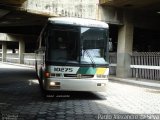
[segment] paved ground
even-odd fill
[[[106,115],[133,114],[160,114],[160,89],[154,89],[129,85],[115,82],[109,82],[108,91],[105,93],[99,93],[77,92],[70,92],[60,93],[56,96],[45,99],[41,96],[40,91],[36,77],[34,69],[21,67],[10,65],[0,63],[0,119],[6,120],[29,120],[34,119],[43,120],[47,119],[48,120],[55,120],[53,119],[62,120],[79,120],[83,119],[88,120],[105,119],[109,119],[113,118],[113,116],[103,116]],[[141,118],[145,118],[146,116],[141,116]],[[150,116],[147,116],[148,120]],[[114,117],[118,120],[119,118]]]

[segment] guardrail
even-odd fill
[[[29,65],[30,65],[34,66],[35,64],[35,53],[26,53],[22,54],[24,55],[24,64]]]
[[[29,65],[30,65],[34,66],[35,64],[35,53],[25,53],[23,54],[24,64]],[[7,53],[6,56],[6,62],[15,63],[19,63],[19,54],[17,53]],[[0,61],[2,61],[2,54],[0,54]]]
[[[19,63],[19,54],[17,53],[7,53],[6,56],[6,62],[17,63]]]
[[[160,80],[160,52],[136,52],[132,54],[131,59],[132,76],[133,77],[145,79],[149,79]]]
[[[132,52],[131,59],[131,65],[130,65],[132,77],[145,79],[149,79],[160,80],[160,52],[134,52],[133,54]],[[110,53],[110,60],[109,58],[110,66],[110,74],[115,75],[116,75],[116,68],[117,58],[117,54],[115,53]]]

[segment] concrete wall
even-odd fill
[[[28,0],[28,4],[27,9],[28,12],[33,12],[39,14],[37,13],[44,14],[54,16],[68,16],[79,17],[86,18],[97,19],[98,6],[99,0]]]
[[[0,33],[0,41],[16,41],[19,42],[17,41],[22,40],[26,37],[23,35],[16,35],[4,33]]]
[[[0,33],[0,41],[10,41],[17,42],[22,40],[27,41],[36,41],[38,37],[35,35],[28,35],[14,34]]]
[[[128,11],[131,16],[132,14],[132,21],[133,19],[132,23],[134,26],[135,27],[146,29],[156,30],[160,30],[159,25],[160,27],[160,18],[159,14],[155,13],[155,14],[151,12],[152,13],[148,13],[144,11],[125,10],[112,7],[104,6],[99,6],[99,19],[103,21],[107,21],[105,22],[112,24],[124,25],[124,12]]]
[[[35,53],[26,53],[22,54],[24,55],[24,64],[29,65],[33,65],[34,67],[35,63]]]
[[[7,53],[6,56],[6,62],[15,63],[19,63],[19,54],[15,53],[14,54],[12,53]]]
[[[23,64],[30,65],[34,66],[35,64],[35,53],[23,53]],[[20,59],[19,61],[19,54],[15,53],[7,53],[6,58],[6,62],[15,63],[19,63]],[[0,56],[0,62],[2,60],[1,57],[1,53]]]
[[[0,33],[0,41],[6,40],[7,38],[7,34],[4,33]]]
[[[135,13],[133,21],[134,26],[140,28],[147,29],[156,30],[160,30],[160,26],[159,28],[160,25],[160,21],[159,23],[160,19],[160,15],[156,13],[155,13],[154,17],[152,14],[147,13],[143,13],[139,12],[140,13]]]
[[[119,9],[116,9],[112,7],[100,6],[99,7],[99,14],[98,12],[99,16],[99,20],[101,20],[111,24],[117,24],[119,25],[123,24],[123,10]]]

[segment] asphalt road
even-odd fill
[[[33,120],[31,119],[40,120],[55,120],[53,119],[60,120],[93,120],[110,118],[115,119],[119,118],[112,115],[126,114],[145,114],[143,117],[146,118],[146,114],[160,114],[160,90],[134,86],[113,82],[109,82],[108,92],[104,93],[80,92],[58,92],[56,96],[53,97],[52,92],[47,99],[43,98],[41,95],[40,89],[38,84],[38,80],[36,79],[35,70],[31,68],[17,66],[4,64],[0,63],[0,119],[24,120]],[[113,116],[102,116],[104,115],[111,115]]]

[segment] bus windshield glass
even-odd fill
[[[48,60],[50,61],[64,63],[78,63],[78,59],[77,61],[78,55],[78,45],[79,37],[79,33],[77,29],[72,27],[73,28],[67,27],[53,27],[55,28],[51,28],[50,32],[49,30],[49,35],[48,42],[49,40],[48,49]]]
[[[106,34],[107,30],[104,28],[85,27],[71,26],[60,26],[56,25],[58,26],[50,26],[48,33],[48,37],[47,49],[48,50],[47,55],[47,60],[53,62],[64,63],[83,64],[95,65],[100,64],[108,64],[108,62],[106,62],[107,44],[107,38]]]
[[[107,64],[105,58],[105,56],[107,44],[106,29],[96,28],[92,28],[82,27],[81,30],[81,53],[82,51],[81,59],[81,63],[84,64]]]

